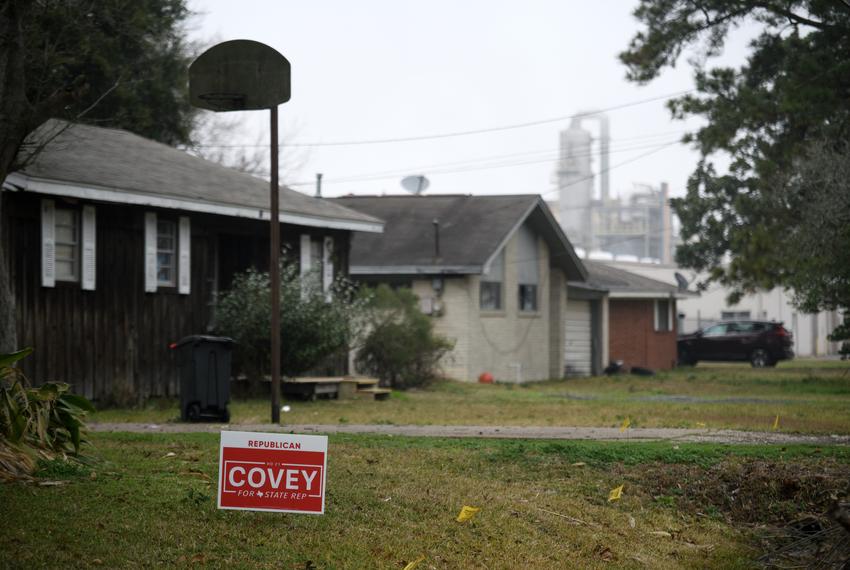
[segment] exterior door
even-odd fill
[[[592,317],[591,302],[584,300],[572,300],[568,299],[566,307],[565,350],[565,370],[566,376],[590,376],[592,372]]]

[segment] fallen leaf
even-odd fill
[[[206,561],[206,556],[202,553],[198,553],[194,555],[193,555],[191,559],[192,564],[197,563],[204,564]]]
[[[174,452],[168,452],[168,453],[161,457],[164,458],[168,458],[175,457],[177,454]]]
[[[104,562],[100,559],[94,558],[96,559],[91,560],[91,563],[94,565],[102,565],[103,563]]]
[[[609,492],[608,502],[612,502],[621,499],[623,491],[624,485],[620,485]]]
[[[426,557],[423,555],[418,558],[413,561],[412,561],[405,566],[403,570],[412,570],[420,563],[425,560]]]
[[[59,486],[64,485],[68,483],[67,481],[41,481],[37,484],[40,486]]]
[[[480,510],[480,508],[473,507],[464,505],[461,510],[456,520],[461,523],[466,522],[472,519]]]
[[[654,536],[656,536],[670,538],[672,538],[672,534],[668,532],[664,531],[651,531],[647,533]]]
[[[571,465],[571,466],[576,467],[582,467],[586,466],[586,463],[584,462],[576,462],[572,464]]]
[[[636,526],[636,521],[634,517],[630,515],[628,517],[628,523],[630,527],[634,529]]]

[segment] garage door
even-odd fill
[[[591,376],[592,343],[591,338],[591,301],[568,300],[566,308],[565,355],[565,368],[567,376]]]

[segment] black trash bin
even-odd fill
[[[171,346],[176,350],[180,377],[181,418],[185,421],[218,421],[229,422],[230,416],[227,406],[229,401],[232,347],[234,342],[231,338],[202,335],[193,335],[184,338]]]

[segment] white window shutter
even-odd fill
[[[326,301],[330,301],[331,297],[331,288],[334,276],[334,271],[332,258],[334,242],[333,237],[329,236],[325,236],[323,242],[323,255],[322,278],[322,287]]]
[[[144,259],[145,267],[145,281],[144,288],[145,292],[154,292],[157,290],[156,259],[156,248],[157,218],[156,214],[152,212],[146,212],[144,222],[144,231],[145,255]]]
[[[41,256],[41,275],[43,287],[55,287],[55,205],[53,200],[45,199],[41,201],[41,229],[42,233]]]
[[[188,217],[179,217],[178,244],[179,249],[178,284],[178,292],[181,294],[190,294],[191,266],[191,240],[190,221]]]
[[[302,234],[300,237],[300,265],[301,287],[301,295],[302,299],[306,299],[309,289],[308,277],[311,271],[311,237],[307,234]]]
[[[300,237],[300,275],[303,277],[311,271],[311,237],[307,234],[302,234]]]
[[[95,290],[96,286],[96,215],[95,206],[87,205],[82,207],[82,268],[81,272],[82,290]]]
[[[653,301],[653,311],[654,325],[653,330],[655,331],[659,331],[659,327],[658,310],[659,303],[657,299]]]

